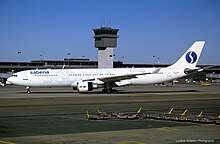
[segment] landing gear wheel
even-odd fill
[[[29,90],[27,90],[27,94],[31,94],[31,91]]]
[[[27,93],[27,94],[31,94],[30,87],[28,86],[26,87]]]
[[[109,88],[107,91],[107,94],[111,94],[112,92],[111,88],[110,90]]]
[[[107,93],[107,89],[102,89],[102,93]]]
[[[109,89],[105,92],[108,94],[115,94],[119,92],[115,89]]]
[[[114,89],[111,91],[116,94],[117,92],[118,94],[118,90]]]
[[[112,84],[111,83],[107,83],[102,90],[102,93],[113,94],[115,94],[119,92],[115,89],[112,89]]]

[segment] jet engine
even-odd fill
[[[79,92],[86,92],[91,91],[96,88],[98,88],[98,86],[92,82],[79,82],[77,86],[78,93]]]

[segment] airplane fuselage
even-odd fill
[[[119,84],[131,85],[134,84],[136,85],[141,84],[151,84],[158,83],[175,79],[181,77],[182,77],[187,74],[185,74],[183,69],[163,68],[160,69],[158,73],[152,73],[152,72],[156,70],[158,68],[119,68],[115,69],[44,69],[30,70],[19,72],[14,75],[7,81],[13,81],[13,84],[17,85],[34,87],[43,86],[69,86],[76,87],[78,82],[81,82],[86,79],[89,81],[90,80],[100,85],[103,83],[95,79],[116,76],[128,75],[142,73],[151,73],[153,74],[150,74],[138,75],[137,78],[133,78],[128,80],[122,80]],[[17,80],[13,80],[13,78],[15,79]]]

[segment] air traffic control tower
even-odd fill
[[[119,30],[120,29],[113,29],[110,27],[102,27],[98,29],[93,29],[95,36],[94,34],[95,43],[95,47],[98,48],[98,68],[113,68],[113,56],[114,58],[113,48],[116,48],[117,46],[117,38],[118,38],[117,34]]]

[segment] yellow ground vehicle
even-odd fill
[[[207,81],[203,82],[202,81],[201,86],[211,86],[211,84]]]

